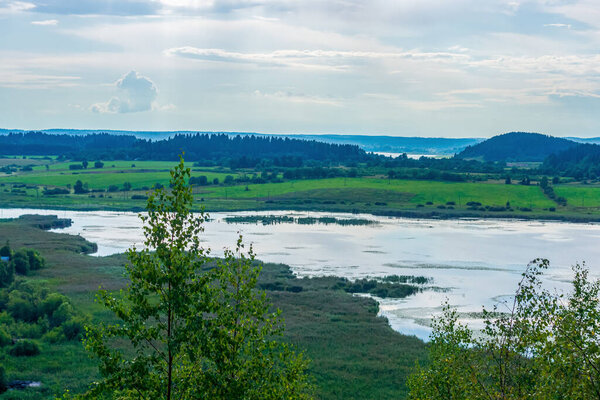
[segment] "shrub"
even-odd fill
[[[67,339],[63,331],[60,327],[56,327],[46,333],[42,338],[45,341],[49,343],[58,343],[66,341]]]
[[[69,340],[74,340],[83,337],[85,330],[84,326],[86,321],[80,317],[76,317],[69,320],[62,324],[62,331],[65,337]]]
[[[27,338],[36,339],[41,337],[44,330],[42,325],[34,322],[33,323],[29,323],[21,321],[18,321],[11,326],[11,330],[14,336],[18,338]]]
[[[0,327],[0,347],[3,347],[8,345],[13,342],[12,341],[11,336],[7,333],[5,329]]]
[[[94,167],[97,168],[102,168],[104,167],[104,163],[100,161],[96,161],[94,164]]]
[[[25,356],[34,356],[40,354],[40,350],[38,345],[34,342],[29,340],[19,340],[10,350],[10,355],[18,357]]]
[[[133,200],[147,200],[148,198],[147,196],[143,195],[135,194],[137,195],[132,195],[131,198]]]
[[[69,320],[74,314],[72,306],[68,303],[64,302],[55,310],[50,319],[52,326],[58,326]]]
[[[27,322],[33,322],[38,319],[39,315],[37,308],[30,300],[22,298],[15,294],[15,292],[20,292],[16,290],[11,293],[9,301],[7,305],[7,310],[10,315],[15,319]]]
[[[8,384],[6,374],[4,369],[1,365],[0,367],[0,393],[6,392],[8,388]]]
[[[43,268],[45,265],[45,260],[40,254],[40,253],[35,250],[29,249],[24,249],[25,252],[28,258],[29,264],[29,269],[32,270],[37,270]]]
[[[46,189],[43,191],[43,195],[57,195],[68,194],[71,192],[67,189],[61,188],[53,188],[51,189]]]
[[[12,282],[14,278],[14,267],[12,263],[10,262],[1,262],[0,260],[0,288],[9,286]]]
[[[15,253],[10,262],[12,263],[15,273],[22,275],[27,275],[30,269],[29,258],[26,252],[20,249],[17,253]]]
[[[120,188],[116,185],[110,185],[108,188],[108,192],[117,192],[119,189]]]
[[[51,316],[58,309],[60,305],[64,303],[68,303],[67,297],[58,293],[50,293],[42,303],[41,307],[44,314]]]

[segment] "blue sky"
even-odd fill
[[[270,133],[325,133],[445,137],[487,137],[512,130],[541,132],[558,136],[600,137],[600,2],[596,0],[287,0],[113,0],[0,0],[0,127],[27,129],[62,128],[101,129],[250,131]]]

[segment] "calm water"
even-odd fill
[[[537,257],[549,258],[551,262],[548,285],[564,290],[570,275],[570,266],[577,262],[585,261],[595,277],[600,275],[600,225],[506,220],[458,220],[446,221],[377,217],[366,215],[353,216],[378,221],[377,225],[357,226],[281,224],[269,225],[228,224],[222,221],[225,216],[263,214],[266,213],[211,213],[212,221],[207,223],[203,239],[215,256],[221,254],[224,247],[234,245],[239,231],[246,241],[252,243],[259,258],[265,261],[287,263],[298,276],[336,275],[350,278],[383,276],[392,274],[421,275],[433,278],[432,288],[409,298],[400,300],[381,299],[381,313],[388,318],[392,327],[400,332],[426,339],[430,331],[428,327],[431,316],[440,313],[440,306],[446,299],[465,313],[480,311],[482,306],[491,307],[512,294],[528,262]],[[85,212],[40,210],[0,209],[0,218],[15,217],[26,213],[51,214],[73,219],[73,226],[60,232],[79,234],[98,245],[98,257],[122,252],[133,244],[140,244],[142,240],[141,224],[136,214],[117,212]],[[351,217],[345,214],[293,212],[270,212],[275,215]],[[465,319],[476,326],[478,321],[465,315]]]

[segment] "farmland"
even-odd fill
[[[351,212],[364,212],[385,215],[400,215],[420,217],[501,217],[565,219],[582,221],[600,219],[600,188],[593,185],[580,185],[564,183],[554,185],[556,195],[566,198],[566,206],[558,204],[546,195],[534,180],[530,185],[508,184],[492,177],[469,182],[450,182],[427,180],[387,179],[382,172],[365,169],[357,177],[337,177],[317,179],[283,179],[283,174],[275,172],[268,181],[260,179],[261,171],[249,169],[233,169],[217,166],[193,166],[191,177],[204,180],[204,184],[194,184],[197,209],[203,206],[210,211],[265,210],[270,209],[313,210]],[[50,158],[44,160],[34,159],[37,164],[0,176],[0,207],[29,207],[67,209],[139,210],[145,206],[145,194],[156,185],[167,185],[170,176],[168,171],[175,163],[163,161],[106,161],[101,168],[95,168],[92,162],[87,168],[72,169],[73,162],[60,162]],[[86,190],[76,195],[73,188],[78,180]],[[63,194],[49,194],[48,190],[62,188]]]

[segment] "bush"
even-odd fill
[[[71,319],[74,314],[74,311],[72,307],[69,303],[64,302],[55,310],[50,319],[52,326],[58,326]]]
[[[42,338],[45,341],[49,343],[58,343],[66,341],[67,339],[63,331],[60,327],[56,327],[46,333]]]
[[[0,367],[0,393],[6,392],[8,388],[8,384],[6,374],[4,369],[1,365]]]
[[[13,257],[10,262],[12,263],[15,273],[22,275],[28,275],[30,268],[29,262],[29,258],[26,252],[20,249]]]
[[[44,314],[50,316],[64,303],[68,303],[67,297],[58,293],[50,293],[42,303],[41,307]]]
[[[12,339],[10,335],[8,334],[4,328],[0,328],[0,347],[3,347],[8,345],[12,343]]]
[[[70,192],[68,189],[60,188],[54,188],[52,189],[46,189],[43,191],[43,195],[55,195],[70,194]]]
[[[38,345],[34,342],[29,340],[19,340],[10,350],[10,355],[18,357],[25,356],[34,356],[40,354],[40,350]]]
[[[44,267],[45,265],[45,260],[40,254],[40,253],[35,250],[29,249],[24,249],[29,261],[29,269],[32,270],[38,270]]]
[[[19,320],[27,322],[33,322],[37,320],[39,316],[38,310],[36,306],[29,300],[22,297],[15,293],[16,292],[21,293],[16,290],[10,294],[10,298],[6,308],[8,312],[15,320]]]
[[[80,317],[76,317],[62,324],[62,331],[67,340],[73,340],[82,338],[85,331],[84,325],[86,321]]]
[[[116,185],[110,185],[108,188],[108,192],[117,192],[119,189],[120,188]]]
[[[27,338],[36,339],[41,337],[44,331],[44,327],[40,324],[34,323],[36,322],[30,323],[25,322],[21,321],[18,321],[11,326],[11,330],[14,336],[18,338]]]
[[[4,262],[0,261],[0,288],[4,287],[8,287],[13,281],[14,277],[14,267],[12,263],[10,262]]]
[[[132,195],[131,198],[133,200],[147,200],[148,198],[148,196],[136,194],[137,195]]]
[[[100,161],[96,161],[94,164],[94,167],[97,168],[102,168],[104,167],[104,163]]]

